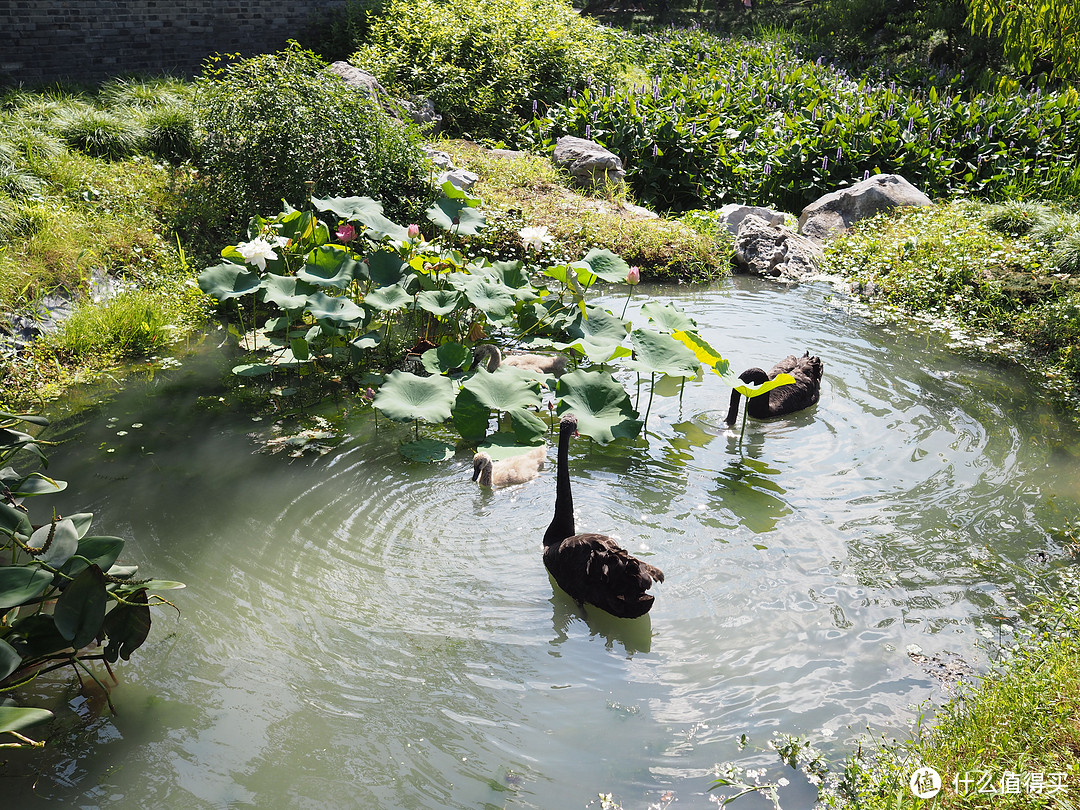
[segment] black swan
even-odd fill
[[[531,449],[525,453],[495,462],[486,452],[481,451],[474,456],[472,480],[477,481],[482,486],[494,488],[527,482],[538,476],[540,467],[547,458],[547,446],[540,446]]]
[[[561,420],[557,461],[557,486],[554,516],[544,536],[543,562],[558,585],[580,605],[588,602],[618,617],[635,618],[646,614],[653,605],[654,596],[646,592],[654,582],[664,582],[664,575],[661,570],[632,556],[609,537],[593,533],[576,534],[568,462],[570,437],[577,434],[577,418],[569,413]]]
[[[559,378],[566,370],[568,361],[563,355],[517,354],[503,356],[498,347],[492,344],[481,344],[473,348],[474,363],[478,364],[485,363],[488,371],[493,373],[501,364],[543,374],[551,374]]]
[[[820,359],[806,352],[803,356],[790,355],[779,362],[767,373],[759,368],[746,369],[739,377],[745,383],[759,385],[783,373],[789,374],[795,378],[795,383],[780,386],[756,397],[748,398],[746,410],[748,416],[758,419],[765,419],[791,413],[808,407],[818,402],[820,394],[820,383],[823,372],[823,365]],[[730,408],[725,421],[731,427],[737,419],[741,394],[735,389],[731,394]]]

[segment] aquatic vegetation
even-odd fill
[[[120,658],[126,660],[145,642],[151,627],[151,606],[169,603],[154,591],[184,587],[181,583],[137,578],[138,566],[117,564],[126,542],[118,537],[90,535],[93,514],[81,513],[62,517],[54,513],[41,524],[33,524],[25,499],[62,491],[67,485],[36,470],[25,474],[8,465],[18,456],[30,456],[45,467],[44,443],[16,428],[21,423],[44,427],[49,423],[43,417],[0,413],[0,568],[0,692],[10,692],[42,674],[68,666],[102,684],[87,662],[101,660],[107,669]],[[0,733],[14,734],[18,745],[39,745],[18,733],[27,725],[49,718],[49,711],[0,704]],[[93,648],[105,644],[100,652]]]

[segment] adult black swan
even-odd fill
[[[759,419],[766,419],[791,413],[808,407],[817,403],[820,396],[820,384],[823,372],[823,365],[820,359],[807,353],[802,356],[789,355],[778,363],[767,373],[759,368],[746,369],[739,377],[745,383],[759,385],[783,373],[790,374],[796,382],[780,386],[758,396],[749,398],[746,406],[747,416]],[[737,419],[741,394],[735,389],[731,396],[729,411],[725,420],[729,426],[734,425]]]
[[[561,420],[557,461],[557,485],[554,515],[544,537],[543,562],[558,585],[580,605],[588,602],[618,617],[635,618],[646,614],[653,605],[654,596],[646,593],[654,581],[663,582],[665,577],[661,570],[632,556],[610,537],[592,533],[576,534],[568,462],[570,437],[577,434],[577,418],[569,413]]]

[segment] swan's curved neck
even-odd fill
[[[572,425],[563,424],[560,428],[559,444],[557,458],[557,484],[554,516],[545,534],[543,542],[544,546],[553,545],[575,534],[574,511],[568,464],[569,443],[573,429]]]

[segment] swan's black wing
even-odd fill
[[[567,538],[560,543],[546,548],[544,554],[545,564],[561,588],[577,601],[591,603],[617,616],[631,618],[644,615],[651,607],[655,598],[646,592],[654,581],[663,582],[664,576],[661,570],[634,557],[609,537],[597,534],[579,534]]]
[[[781,373],[787,373],[795,378],[795,383],[781,386],[769,392],[769,409],[771,414],[778,415],[789,413],[809,407],[817,403],[820,396],[820,383],[823,373],[823,365],[820,359],[807,353],[802,356],[790,355],[779,362],[770,370],[769,377],[774,378]]]

